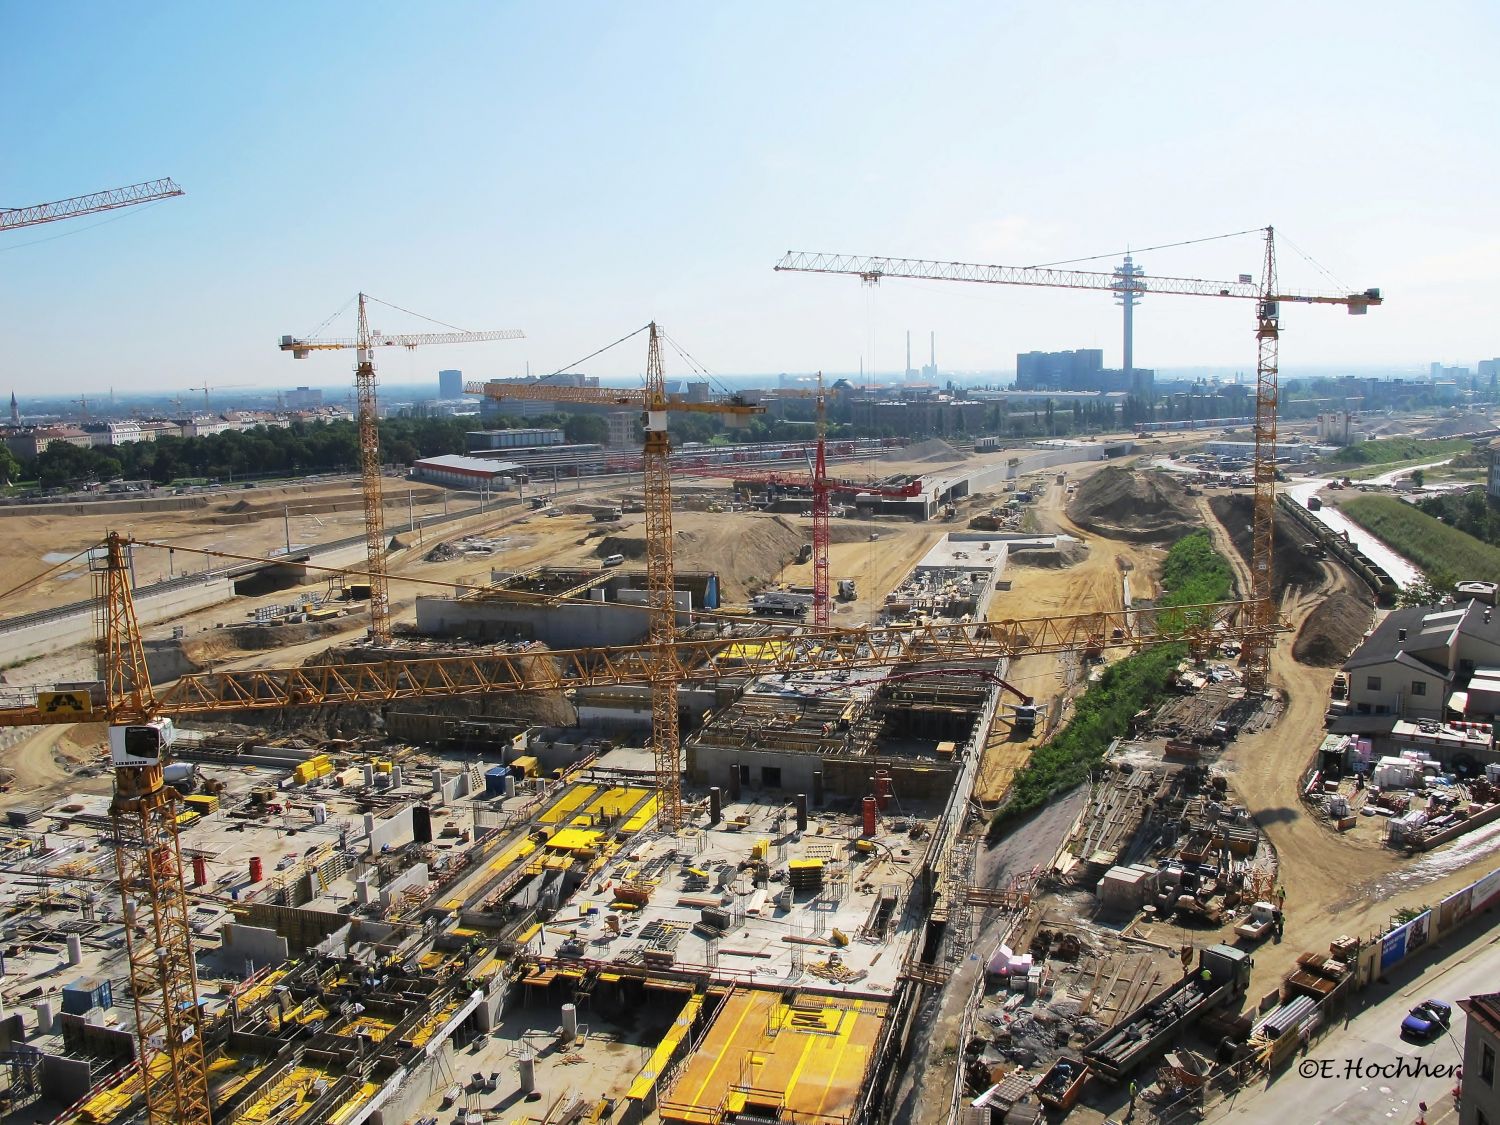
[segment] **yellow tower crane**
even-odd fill
[[[1351,314],[1361,315],[1383,301],[1378,288],[1350,294],[1307,294],[1281,291],[1277,283],[1273,227],[1264,228],[1263,273],[1258,286],[1247,273],[1234,282],[1147,275],[1132,269],[1129,274],[1035,267],[1021,267],[824,253],[787,252],[774,268],[780,271],[852,275],[871,285],[885,278],[897,278],[1111,291],[1128,299],[1141,292],[1243,299],[1256,301],[1258,354],[1254,468],[1254,508],[1250,598],[1252,625],[1244,650],[1246,688],[1254,693],[1265,691],[1277,619],[1272,568],[1278,397],[1278,350],[1280,307],[1283,303],[1342,305]]]
[[[279,343],[280,350],[291,353],[295,359],[305,359],[312,351],[351,349],[357,351],[356,380],[360,463],[370,595],[371,639],[380,643],[390,639],[390,611],[386,564],[386,550],[378,424],[377,387],[373,362],[373,349],[384,346],[397,346],[409,349],[432,344],[470,343],[523,338],[525,332],[514,330],[386,335],[369,329],[366,302],[376,300],[363,293],[358,294],[357,333],[353,339],[330,339],[282,337]]]
[[[658,325],[654,322],[647,326],[649,337],[645,388],[632,389],[569,386],[540,381],[525,383],[488,382],[468,384],[466,391],[491,398],[642,407],[644,432],[643,476],[645,499],[649,640],[656,655],[657,674],[652,678],[653,752],[658,790],[658,824],[663,832],[674,832],[681,820],[681,770],[679,758],[678,673],[672,649],[676,624],[675,578],[672,551],[672,502],[669,463],[670,444],[667,421],[670,412],[715,413],[737,419],[764,412],[764,406],[746,403],[737,396],[694,402],[666,392]]]

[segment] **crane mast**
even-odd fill
[[[285,334],[279,341],[280,350],[291,353],[294,359],[305,359],[312,351],[349,349],[356,351],[356,410],[359,441],[359,458],[367,559],[367,576],[370,589],[370,638],[379,644],[390,640],[391,631],[379,433],[378,399],[373,354],[375,347],[397,346],[409,349],[431,344],[464,343],[523,338],[524,332],[515,330],[384,335],[369,328],[367,302],[374,299],[362,292],[357,297],[357,326],[355,339],[298,338]]]
[[[1277,421],[1279,397],[1279,323],[1273,227],[1266,228],[1260,300],[1257,304],[1257,385],[1254,428],[1253,505],[1251,568],[1251,627],[1244,653],[1247,691],[1262,692],[1267,688],[1270,652],[1274,641],[1273,627],[1277,613],[1273,567],[1275,494],[1277,454]]]
[[[363,503],[369,589],[370,635],[378,644],[390,639],[390,611],[387,574],[377,392],[365,293],[358,294],[356,361],[356,390],[362,499]]]
[[[831,497],[826,465],[826,404],[822,376],[819,371],[816,400],[816,431],[812,517],[813,529],[813,576],[814,620],[818,627],[827,627],[830,619],[830,568],[829,551],[831,540],[830,518],[831,512]]]
[[[645,514],[648,602],[650,609],[649,641],[653,647],[656,672],[651,685],[652,714],[652,749],[657,783],[658,825],[663,832],[674,832],[681,823],[682,811],[679,747],[678,677],[673,673],[672,645],[676,624],[675,576],[672,549],[672,500],[669,465],[670,446],[666,392],[658,329],[654,320],[650,325],[645,389],[643,478]]]
[[[124,910],[124,930],[138,1045],[137,1057],[150,1125],[209,1125],[211,1119],[196,968],[176,818],[175,792],[164,783],[164,754],[170,743],[170,720],[153,722],[155,703],[129,586],[127,548],[119,534],[110,533],[102,569],[95,572],[96,592],[101,608],[101,656],[107,697],[116,704],[111,715],[110,748],[115,777],[115,792],[111,808],[117,873]]]
[[[176,822],[175,791],[165,785],[163,765],[172,724],[153,720],[156,706],[131,595],[126,542],[115,532],[107,537],[102,565],[93,563],[98,632],[98,654],[111,722],[109,737],[115,785],[111,811],[116,870],[122,901],[130,988],[136,1019],[137,1061],[148,1125],[212,1125],[194,953]],[[164,179],[19,209],[0,209],[0,230],[15,229],[162,200],[185,194],[175,181]],[[79,399],[86,419],[88,404]]]

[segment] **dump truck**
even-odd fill
[[[1274,927],[1274,923],[1276,908],[1271,902],[1257,901],[1252,905],[1250,913],[1235,929],[1236,935],[1247,940],[1260,940],[1266,937]]]
[[[1120,1083],[1204,1016],[1246,995],[1253,960],[1245,951],[1217,943],[1202,949],[1196,969],[1151,999],[1085,1046],[1083,1056],[1091,1072],[1109,1081]]]

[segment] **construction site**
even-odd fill
[[[370,331],[363,294],[352,340],[282,337],[283,352],[355,351],[361,466],[357,480],[317,486],[318,519],[349,513],[349,536],[294,534],[288,495],[235,505],[143,508],[135,531],[77,525],[17,568],[0,722],[11,765],[4,781],[3,1121],[198,1123],[798,1123],[1102,1120],[1140,1080],[1163,1109],[1277,1060],[1314,1005],[1369,974],[1371,905],[1333,904],[1326,952],[1295,954],[1280,936],[1326,904],[1314,867],[1349,890],[1397,861],[1331,826],[1258,817],[1303,776],[1264,747],[1321,719],[1290,640],[1321,598],[1353,580],[1326,560],[1290,589],[1274,569],[1277,332],[1282,301],[1368,309],[1380,294],[1282,294],[1269,229],[1260,283],[1151,279],[1156,293],[1250,301],[1260,350],[1248,537],[1175,482],[1145,471],[1136,438],[876,449],[861,480],[830,471],[823,389],[784,394],[814,399],[817,430],[806,474],[673,465],[668,418],[689,413],[740,421],[768,409],[757,396],[668,392],[657,324],[625,338],[645,346],[645,385],[639,390],[490,381],[469,388],[490,401],[568,402],[640,412],[643,446],[636,479],[579,482],[574,499],[478,494],[473,511],[453,500],[458,456],[397,492],[379,458],[374,349],[511,338],[506,332],[385,335]],[[1163,700],[1135,717],[1083,779],[1045,802],[1046,828],[985,835],[1015,782],[1120,656],[1181,644]],[[1118,275],[788,254],[779,270],[1093,289],[1131,297]],[[1205,527],[1235,570],[1236,600],[1171,604],[1158,577],[1166,546]],[[90,596],[57,605],[74,578]]]

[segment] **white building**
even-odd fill
[[[1350,715],[1395,716],[1401,718],[1441,719],[1450,706],[1470,717],[1466,692],[1462,691],[1480,671],[1500,668],[1500,618],[1491,607],[1475,600],[1462,605],[1414,607],[1393,611],[1342,665],[1349,678]]]
[[[412,465],[411,478],[451,487],[470,489],[485,488],[495,490],[514,487],[516,482],[526,480],[525,468],[514,462],[478,458],[459,455],[442,455],[418,460]]]

